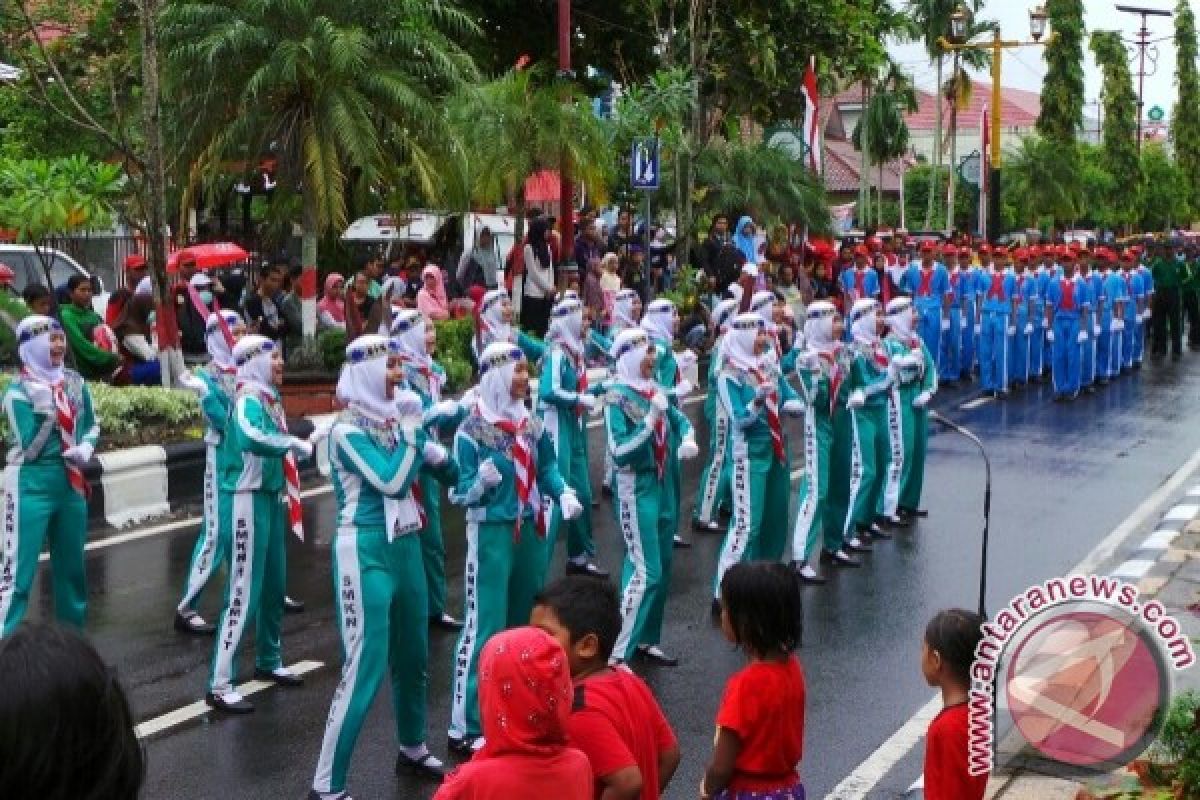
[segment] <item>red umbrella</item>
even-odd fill
[[[169,256],[167,266],[168,272],[176,272],[180,261],[187,256],[195,262],[198,270],[208,270],[243,262],[249,260],[249,253],[233,242],[218,242],[194,245],[177,251]]]

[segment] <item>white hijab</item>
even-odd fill
[[[898,297],[889,302],[886,309],[886,322],[898,338],[908,341],[914,337],[914,312],[912,300],[906,297]]]
[[[391,323],[390,336],[397,352],[404,357],[425,366],[430,366],[432,360],[426,349],[426,332],[427,320],[421,312],[414,310],[405,310],[397,313]]]
[[[524,401],[512,398],[511,389],[515,367],[525,360],[521,350],[512,343],[496,342],[486,347],[480,359],[480,372],[478,406],[483,418],[491,423],[506,421],[520,423],[529,417]]]
[[[856,343],[873,346],[879,341],[877,319],[879,308],[878,302],[868,297],[855,302],[850,315],[850,322],[853,339]]]
[[[712,316],[714,326],[718,335],[724,333],[723,329],[728,327],[732,318],[736,315],[740,301],[731,298],[723,300],[716,305],[713,311]]]
[[[637,327],[639,323],[633,316],[633,302],[638,299],[638,293],[632,289],[622,289],[615,296],[613,308],[613,325],[620,330]]]
[[[584,352],[583,337],[583,310],[577,294],[568,291],[553,307],[546,340],[560,344],[576,359],[581,358]]]
[[[762,367],[762,358],[756,351],[756,339],[765,326],[759,314],[753,312],[747,312],[736,316],[730,330],[726,333],[722,350],[722,358],[740,370],[756,370]]]
[[[772,331],[775,329],[774,314],[774,306],[776,299],[774,293],[770,291],[760,291],[755,293],[752,297],[749,311],[758,314],[762,319],[768,331]]]
[[[396,414],[396,405],[394,400],[388,396],[387,371],[389,348],[389,340],[382,336],[371,334],[359,337],[346,347],[346,360],[338,380],[336,391],[339,401],[352,408],[380,420],[392,419]]]
[[[510,300],[509,293],[503,287],[486,292],[482,300],[479,318],[482,328],[480,339],[486,347],[494,342],[513,342],[516,338],[510,325],[503,320],[502,308],[504,300]]]
[[[816,301],[808,306],[804,330],[805,340],[810,348],[819,352],[830,352],[839,349],[842,344],[833,337],[833,325],[834,319],[838,312],[835,306],[827,301]]]
[[[275,389],[272,379],[272,356],[276,348],[275,342],[266,337],[255,334],[242,337],[233,348],[232,354],[237,367],[237,377],[238,383],[268,394],[273,393]]]
[[[651,303],[646,309],[640,325],[652,338],[671,343],[674,339],[677,322],[677,313],[674,305],[670,300],[658,299]]]
[[[224,320],[226,328],[231,331],[235,328],[244,326],[243,320],[236,312],[228,310],[222,310],[209,316],[206,326],[205,340],[207,350],[213,363],[219,368],[226,371],[231,371],[235,369],[235,365],[233,353],[233,344],[229,342],[219,321]]]
[[[631,328],[620,333],[612,345],[611,355],[615,362],[615,371],[618,383],[624,384],[639,392],[653,391],[657,389],[657,384],[653,377],[648,379],[642,377],[642,365],[647,355],[648,349],[653,346],[647,333],[639,328]]]
[[[56,366],[52,364],[50,356],[50,335],[55,332],[62,333],[63,330],[56,319],[40,315],[30,315],[21,321],[17,327],[16,334],[19,344],[18,350],[20,359],[26,373],[36,380],[52,386],[59,384],[64,378],[65,371],[62,363]]]

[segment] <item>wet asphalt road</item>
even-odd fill
[[[934,405],[984,438],[993,464],[992,560],[989,576],[989,607],[998,606],[1027,585],[1073,566],[1200,446],[1200,355],[1154,365],[1071,405],[1052,404],[1048,386],[1028,388],[1007,401],[961,410],[975,389],[945,390]],[[972,445],[952,434],[932,436],[924,504],[932,514],[914,529],[878,546],[863,569],[834,573],[828,586],[805,589],[805,640],[801,655],[808,682],[807,738],[802,770],[810,797],[821,798],[930,698],[917,666],[921,633],[928,618],[941,607],[976,606],[983,480],[982,464]],[[299,690],[270,689],[252,696],[258,711],[244,718],[201,717],[149,738],[146,798],[303,798],[309,786],[340,661],[329,574],[332,494],[306,500],[307,544],[289,538],[289,593],[308,602],[307,612],[284,619],[284,658],[289,664],[307,658],[323,663]],[[115,664],[141,722],[198,701],[204,692],[212,641],[176,635],[170,623],[196,533],[193,527],[97,550],[87,559],[92,595],[88,631],[105,657]],[[663,646],[683,659],[678,669],[639,668],[656,693],[681,741],[685,757],[668,797],[693,798],[712,742],[712,722],[724,680],[743,663],[709,620],[710,587],[720,536],[685,534],[697,545],[677,555]],[[391,774],[395,750],[387,693],[377,699],[357,747],[348,787],[357,798],[426,798],[433,787]],[[444,755],[453,635],[434,632],[431,637],[428,737],[435,754]],[[451,610],[462,608],[462,519],[452,510],[446,519]],[[620,542],[606,501],[595,511],[601,564],[613,572],[619,568]],[[913,753],[872,796],[896,797],[920,773],[919,753]],[[685,472],[683,520],[689,519],[699,468],[695,461]],[[219,587],[212,586],[201,601],[204,614],[214,620]],[[31,613],[44,617],[49,602],[44,582]],[[250,677],[252,636],[242,656],[243,679]],[[600,453],[599,429],[594,429],[591,452]],[[697,419],[699,403],[687,409]]]

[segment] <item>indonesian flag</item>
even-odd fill
[[[979,234],[982,238],[987,236],[987,213],[990,177],[990,115],[988,106],[984,105],[981,111],[980,122],[980,161],[981,167],[978,216],[979,216]]]
[[[805,111],[803,126],[804,143],[808,154],[808,166],[815,173],[820,174],[822,167],[822,159],[819,133],[818,110],[818,95],[815,68],[815,56],[811,56],[803,79],[802,92],[804,97]]]

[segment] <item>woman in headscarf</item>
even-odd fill
[[[753,219],[747,214],[738,220],[733,237],[733,244],[742,255],[747,263],[756,266],[765,259],[759,252],[759,248],[756,235],[757,231]]]
[[[665,507],[672,500],[665,479],[671,462],[694,457],[699,454],[688,419],[677,409],[671,406],[654,377],[657,360],[656,348],[643,330],[632,328],[621,333],[614,344],[615,378],[608,390],[606,411],[607,447],[614,460],[614,512],[626,548],[622,572],[622,628],[614,650],[614,657],[627,662],[636,654],[663,665],[674,666],[678,662],[660,648],[664,609],[670,586],[674,527],[670,522],[677,518],[678,510]]]
[[[20,322],[16,331],[21,372],[6,388],[2,403],[7,414],[10,442],[5,480],[5,509],[0,549],[0,562],[11,579],[0,581],[0,638],[9,635],[24,617],[43,544],[48,545],[56,619],[81,629],[88,605],[83,546],[87,537],[87,500],[91,491],[82,469],[91,460],[100,434],[90,393],[81,375],[63,366],[68,343],[60,323],[50,317],[31,315]]]
[[[205,342],[205,333],[207,321],[215,306],[214,282],[210,276],[202,272],[196,272],[186,283],[179,287],[175,293],[177,321],[181,336],[181,346],[184,354],[202,363],[207,356]],[[140,292],[153,295],[148,285],[149,277],[142,279],[134,290],[134,297]]]
[[[910,298],[898,297],[888,304],[886,318],[889,331],[883,343],[895,367],[896,382],[889,394],[889,429],[892,458],[885,487],[882,514],[889,523],[901,526],[909,525],[918,508],[923,486],[928,429],[928,404],[939,388],[936,362],[915,330],[915,312]],[[899,454],[901,463],[898,469],[896,463]]]
[[[464,251],[457,268],[455,277],[459,287],[465,294],[471,287],[478,286],[486,291],[497,287],[497,278],[500,268],[500,262],[492,231],[486,226],[479,231],[474,247]]]
[[[590,483],[586,415],[596,407],[598,387],[589,387],[583,337],[583,309],[578,299],[568,296],[555,304],[546,340],[547,348],[539,385],[538,408],[543,424],[555,447],[559,471],[585,508],[590,508],[592,495]],[[607,577],[607,573],[594,564],[595,551],[590,515],[583,515],[567,523],[567,574],[587,574],[596,577]],[[550,521],[547,551],[548,558],[552,558],[561,521],[556,514]]]
[[[807,410],[804,422],[804,466],[798,489],[798,511],[793,533],[792,558],[799,575],[807,584],[825,583],[817,568],[818,557],[840,566],[855,567],[861,563],[844,551],[841,523],[832,524],[827,515],[821,513],[830,489],[831,461],[835,432],[835,418],[846,415],[845,406],[849,392],[849,354],[843,346],[844,323],[836,307],[829,301],[816,301],[808,306],[804,332],[807,349],[797,358],[796,373],[799,380],[800,395]],[[823,543],[823,552],[818,554],[817,547],[819,538]]]
[[[766,354],[772,343],[760,314],[748,312],[736,316],[722,346],[722,361],[717,380],[719,400],[730,420],[732,477],[733,516],[721,550],[714,585],[714,612],[719,612],[719,589],[725,573],[732,565],[749,560],[779,561],[787,544],[786,528],[782,525],[763,525],[768,509],[775,519],[787,519],[790,488],[789,456],[780,414],[800,414],[804,407],[776,365]]]
[[[889,446],[886,429],[887,394],[891,385],[890,360],[880,341],[879,303],[873,299],[865,298],[855,303],[848,318],[853,342],[847,347],[850,367],[846,380],[848,395],[845,403],[849,413],[836,415],[831,462],[831,480],[824,525],[836,525],[845,541],[845,549],[861,553],[871,551],[870,539],[872,535],[887,536],[875,521],[882,492],[884,473]]]
[[[158,350],[153,343],[152,331],[155,303],[150,278],[143,278],[115,321],[114,330],[122,362],[122,366],[117,378],[117,383],[147,386],[161,385],[162,381]],[[194,277],[206,277],[199,274]]]
[[[716,339],[711,352],[707,383],[709,389],[704,400],[704,414],[709,423],[710,435],[710,454],[699,483],[692,524],[693,530],[702,533],[715,533],[721,531],[717,516],[719,507],[729,508],[730,475],[729,458],[729,418],[717,398],[716,384],[722,360],[722,351],[724,339],[737,312],[738,299],[728,298],[718,303],[713,313],[713,324],[715,328]]]
[[[538,419],[528,413],[525,403],[529,385],[529,368],[522,351],[514,344],[496,341],[482,352],[477,400],[456,434],[453,451],[460,470],[458,484],[449,494],[451,502],[466,508],[467,562],[465,572],[465,625],[456,649],[449,742],[453,751],[467,755],[483,745],[477,697],[479,649],[498,631],[528,621],[535,595],[542,587],[547,566],[543,496],[556,500],[564,519],[573,519],[584,511],[582,506],[559,472],[553,443]]]
[[[233,311],[223,310],[211,315],[206,326],[206,344],[210,357],[210,363],[195,373],[185,372],[180,378],[180,384],[198,395],[206,427],[204,439],[206,451],[203,518],[201,531],[194,548],[182,599],[177,607],[174,625],[179,632],[205,635],[214,633],[215,626],[205,621],[195,609],[199,595],[219,565],[225,563],[229,550],[229,530],[219,524],[220,519],[228,516],[230,509],[218,510],[218,499],[228,502],[230,495],[218,492],[217,485],[221,468],[221,445],[236,391],[236,368],[231,349],[246,332],[246,327],[241,317]]]
[[[543,343],[512,327],[513,309],[510,296],[506,289],[499,288],[487,292],[483,297],[476,319],[476,334],[472,342],[472,348],[477,364],[483,351],[492,344],[498,342],[517,344],[529,362],[536,363],[541,361],[545,347]]]
[[[318,330],[346,330],[345,299],[345,279],[340,273],[330,273],[325,279],[323,296],[317,306],[318,314]]]
[[[395,768],[440,780],[444,766],[426,747],[427,643],[427,594],[418,533],[422,526],[421,506],[413,496],[419,471],[426,465],[437,466],[448,459],[447,451],[423,430],[421,400],[411,392],[397,390],[403,381],[401,356],[384,336],[365,335],[349,345],[337,388],[338,399],[345,405],[330,433],[331,478],[338,507],[336,533],[333,543],[334,580],[344,661],[339,683],[329,713],[312,788],[318,797],[343,797],[349,764],[358,736],[385,674],[389,673],[399,751]]]
[[[427,264],[421,272],[423,286],[417,294],[417,309],[428,318],[437,321],[449,319],[450,315],[449,303],[443,283],[442,271],[435,265]]]
[[[486,745],[471,760],[452,773],[434,796],[434,800],[510,800],[514,798],[553,798],[557,800],[591,800],[595,791],[591,767],[586,754],[568,745],[567,725],[574,693],[567,654],[551,636],[537,628],[521,627],[496,634],[482,649],[479,691]]]
[[[606,335],[595,330],[589,331],[589,346],[603,353],[612,369],[611,356],[613,343],[620,333],[631,328],[638,328],[642,314],[642,301],[639,293],[633,289],[623,289],[615,294],[611,322]],[[611,496],[611,478],[614,467],[611,454],[606,447],[602,487],[602,491],[605,496]]]
[[[284,538],[287,527],[303,539],[297,457],[311,457],[314,444],[328,435],[328,429],[320,426],[305,440],[289,434],[279,390],[283,375],[282,350],[270,339],[260,335],[246,335],[232,347],[236,371],[237,391],[222,442],[220,492],[231,495],[217,506],[231,511],[219,522],[228,532],[231,550],[247,561],[231,572],[219,624],[206,704],[218,710],[238,714],[253,712],[253,707],[234,687],[236,655],[248,623],[253,618],[256,632],[255,677],[285,686],[300,686],[303,680],[283,666],[280,650],[281,621],[285,603],[286,555]]]
[[[420,398],[424,423],[433,436],[454,430],[465,416],[466,408],[454,401],[442,397],[447,378],[444,368],[433,359],[436,337],[433,327],[421,313],[413,310],[405,310],[397,314],[392,323],[391,341],[400,364],[402,385]],[[441,516],[441,487],[455,485],[458,475],[453,458],[422,469],[414,493],[422,506],[426,522],[420,531],[421,551],[428,591],[428,623],[447,630],[459,630],[463,624],[446,612],[445,552]]]
[[[544,338],[547,330],[555,293],[555,280],[554,267],[548,235],[548,221],[540,217],[531,221],[524,250],[524,272],[521,323],[522,327],[539,338]]]

